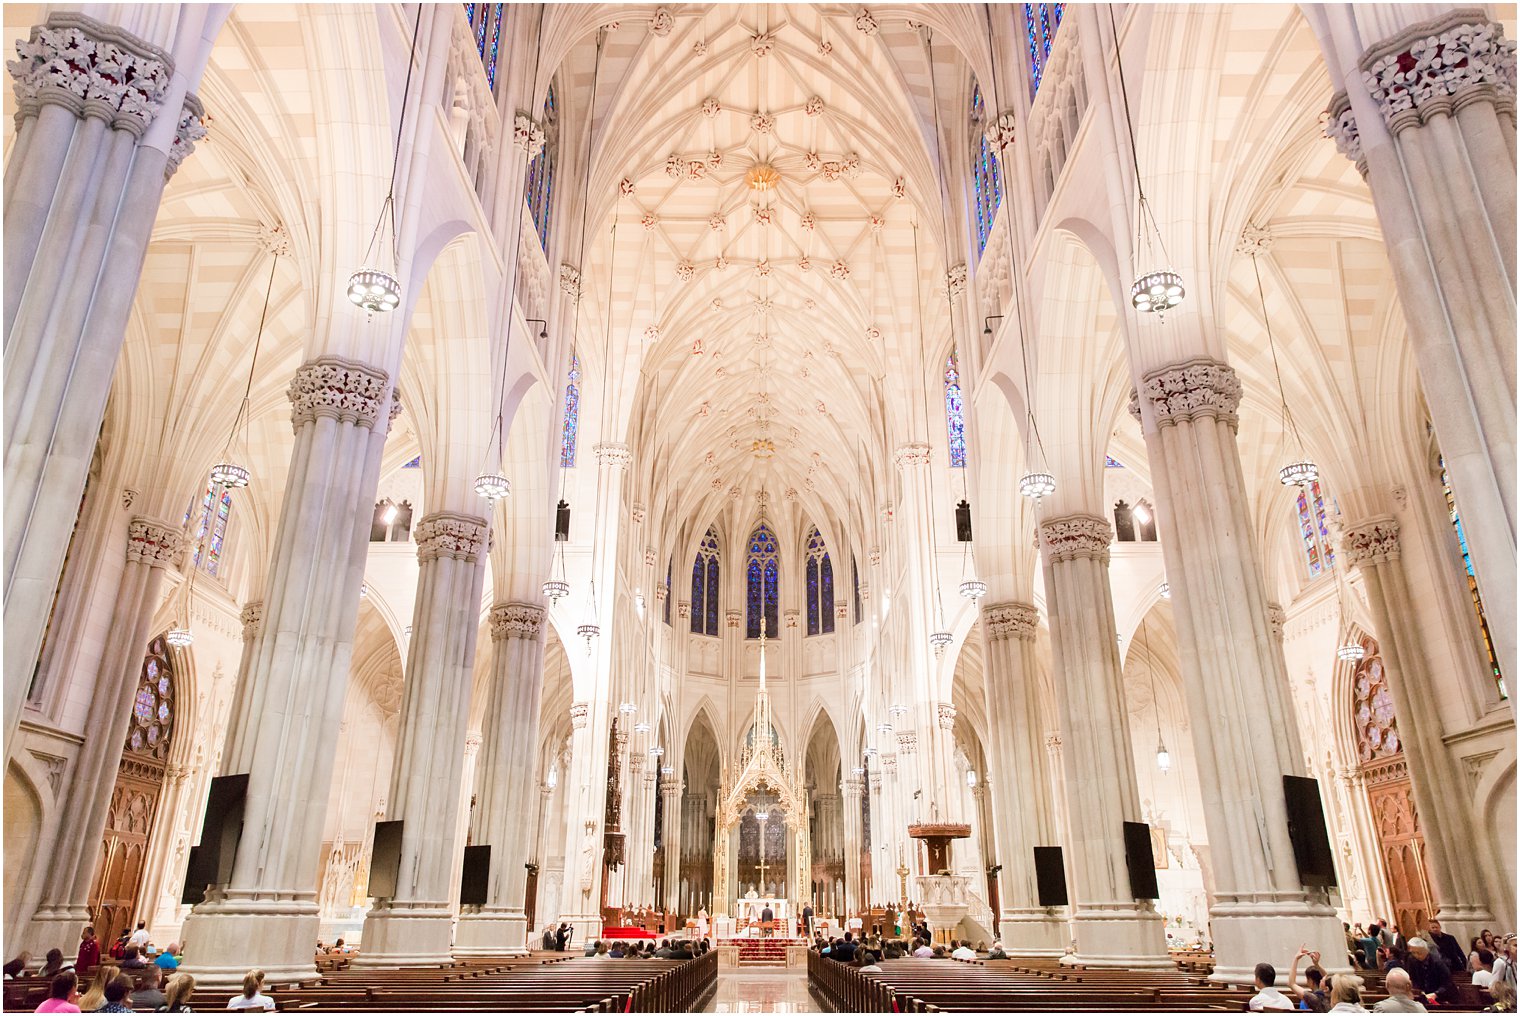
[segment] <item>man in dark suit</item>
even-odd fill
[[[806,903],[802,912],[804,937],[812,937],[813,924],[815,913],[811,903]]]
[[[762,937],[770,937],[774,921],[774,911],[768,904],[761,909],[760,918],[762,933]]]

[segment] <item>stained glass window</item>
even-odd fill
[[[754,530],[749,539],[746,575],[746,630],[748,639],[760,637],[763,616],[767,638],[779,637],[777,589],[779,574],[777,541],[769,526],[763,523]]]
[[[696,555],[693,567],[691,607],[691,632],[715,637],[719,636],[719,599],[720,577],[718,536],[711,526],[704,537]]]
[[[862,621],[863,608],[858,568],[856,560],[852,551],[851,558],[851,567],[853,591],[854,612],[853,616],[855,625]]]
[[[832,566],[825,542],[816,526],[810,529],[807,539],[805,571],[807,619],[807,632],[808,636],[831,633],[835,630],[833,610],[834,587]]]
[[[402,468],[410,469],[417,468],[421,469],[421,457],[420,454],[404,464]]]
[[[1122,463],[1110,456],[1105,456],[1105,468],[1113,468],[1120,469],[1125,468]]]
[[[1326,507],[1320,485],[1317,480],[1306,486],[1298,487],[1297,502],[1299,527],[1310,578],[1316,577],[1334,565],[1334,552],[1328,532]]]
[[[131,719],[124,749],[128,752],[147,755],[160,760],[167,757],[175,714],[173,666],[167,641],[161,636],[151,642],[142,666],[137,691],[133,699]]]
[[[572,352],[565,391],[564,412],[562,427],[561,468],[574,468],[576,461],[576,450],[578,431],[579,389],[578,383],[581,377],[581,371],[578,356]]]
[[[503,3],[485,4],[465,3],[464,6],[477,49],[485,69],[488,83],[493,92],[502,31]]]
[[[1443,458],[1438,456],[1437,460],[1448,516],[1456,536],[1472,605],[1475,611],[1484,645],[1491,674],[1501,698],[1508,698],[1506,685],[1499,665],[1478,586],[1463,522],[1457,510],[1454,496]]]
[[[971,110],[972,161],[976,224],[979,256],[984,250],[1001,200],[1001,184],[999,158],[986,136],[987,113],[978,84],[973,84]]]
[[[554,87],[551,83],[546,96],[541,126],[545,136],[543,148],[529,164],[525,197],[543,248],[547,253],[549,243],[548,238],[553,196],[558,134],[557,111],[557,100]]]
[[[665,593],[663,607],[663,620],[667,626],[671,625],[671,601],[673,597],[673,591],[671,587],[673,574],[673,559],[667,561],[667,573],[665,581]]]
[[[200,502],[198,520],[193,535],[193,564],[212,576],[217,576],[221,565],[232,504],[231,491],[216,484],[209,484]],[[183,522],[188,525],[191,515],[196,509],[187,509]]]
[[[957,354],[953,349],[946,362],[944,377],[949,456],[949,465],[953,468],[963,468],[966,464],[966,450],[962,392]]]
[[[1023,5],[1026,32],[1026,44],[1029,68],[1030,94],[1032,100],[1037,92],[1049,59],[1052,42],[1062,20],[1065,4],[1055,3],[1027,4]]]
[[[1365,762],[1398,754],[1402,749],[1392,697],[1389,691],[1386,673],[1376,641],[1364,636],[1359,640],[1365,651],[1365,657],[1356,663],[1353,675],[1353,706],[1359,758]]]

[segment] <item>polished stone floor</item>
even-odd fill
[[[798,967],[787,969],[751,969],[720,972],[715,993],[704,1011],[720,1013],[795,1013],[819,1011],[819,1003],[809,995],[806,968]]]

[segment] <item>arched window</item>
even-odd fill
[[[547,254],[554,188],[554,179],[558,137],[557,100],[555,89],[551,83],[546,95],[541,123],[545,138],[543,147],[529,164],[525,198],[543,248]]]
[[[974,83],[972,88],[970,133],[972,148],[971,155],[978,249],[979,256],[984,250],[1001,200],[1001,183],[998,156],[986,136],[987,114],[979,85]]]
[[[465,9],[486,74],[488,85],[493,92],[502,30],[503,3],[487,4],[464,3]]]
[[[217,576],[221,565],[232,505],[231,491],[214,483],[208,485],[200,503],[198,520],[193,535],[194,550],[193,555],[194,564],[208,575]],[[187,525],[194,508],[186,511],[184,521]]]
[[[809,636],[835,632],[835,623],[833,612],[834,584],[832,566],[825,542],[817,527],[813,526],[807,536],[806,566],[807,632]]]
[[[1355,666],[1353,677],[1353,702],[1355,726],[1359,759],[1365,762],[1398,754],[1402,749],[1393,702],[1388,685],[1387,677],[1377,643],[1364,637],[1361,641],[1366,654]]]
[[[1319,482],[1315,480],[1306,486],[1300,485],[1297,496],[1297,504],[1300,533],[1310,578],[1316,577],[1334,565],[1334,552],[1328,532],[1325,503]]]
[[[1023,5],[1026,27],[1027,52],[1029,65],[1030,95],[1032,100],[1038,90],[1050,53],[1052,41],[1062,19],[1065,3],[1047,3],[1027,4]]]
[[[1491,674],[1501,698],[1508,698],[1506,685],[1498,663],[1477,582],[1463,523],[1456,507],[1455,500],[1443,458],[1438,455],[1437,460],[1448,516],[1456,536],[1472,605],[1475,611],[1484,645]]]
[[[161,635],[153,640],[145,657],[132,707],[132,718],[124,750],[162,760],[167,756],[175,714],[173,671],[168,645]]]
[[[714,529],[710,527],[704,537],[695,557],[692,575],[691,622],[691,633],[719,637],[719,601],[720,575],[718,538]]]
[[[966,450],[962,392],[957,352],[953,349],[947,359],[944,375],[945,407],[947,422],[949,465],[953,468],[964,468],[966,464]]]
[[[671,586],[673,574],[673,559],[669,559],[667,563],[667,575],[665,581],[665,594],[663,600],[663,621],[667,626],[671,626],[671,610],[672,590]]]
[[[750,536],[746,572],[746,589],[747,595],[746,628],[748,638],[760,638],[763,617],[767,639],[779,637],[777,588],[779,574],[777,540],[766,523],[761,523]]]
[[[858,625],[861,621],[863,612],[858,566],[852,550],[851,557],[851,567],[853,591],[854,614],[853,615],[854,623]]]
[[[564,411],[562,431],[561,468],[573,468],[576,463],[576,450],[578,431],[579,390],[578,383],[581,377],[581,372],[578,354],[572,353],[565,392]]]

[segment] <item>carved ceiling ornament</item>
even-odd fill
[[[1031,640],[1036,637],[1039,621],[1038,610],[1031,604],[1016,602],[1004,602],[983,607],[982,614],[988,638],[995,641],[1009,639]]]
[[[649,29],[652,34],[658,37],[664,37],[669,35],[674,27],[675,20],[671,12],[666,7],[657,7],[651,19]]]
[[[1087,558],[1106,563],[1113,536],[1111,527],[1104,518],[1083,513],[1069,515],[1043,521],[1039,528],[1042,545],[1053,561],[1060,562]]]
[[[862,8],[857,12],[854,23],[856,28],[868,37],[877,34],[879,27],[877,22],[869,10]]]
[[[700,111],[703,116],[709,119],[716,118],[722,110],[721,102],[715,97],[709,96],[703,100],[700,106]]]
[[[1150,372],[1144,378],[1139,395],[1150,402],[1158,427],[1170,426],[1200,418],[1212,417],[1222,419],[1233,428],[1239,423],[1236,411],[1241,398],[1241,385],[1235,371],[1225,363],[1207,358],[1195,358]]]
[[[1236,253],[1249,257],[1264,255],[1270,251],[1275,243],[1275,235],[1269,226],[1258,226],[1247,222],[1236,245]]]

